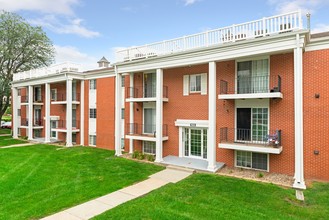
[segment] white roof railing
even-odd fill
[[[64,63],[52,65],[51,66],[37,69],[34,69],[27,71],[16,73],[13,74],[13,81],[16,81],[29,79],[43,77],[45,76],[57,74],[65,72],[79,72],[81,69],[81,65],[72,63],[70,62],[66,62]]]
[[[129,61],[163,55],[199,48],[226,43],[227,42],[232,42],[275,34],[288,32],[303,29],[301,10],[289,13],[269,17],[265,17],[261,19],[253,21],[217,29],[173,39],[141,46],[128,48],[116,51],[116,62],[122,62]]]

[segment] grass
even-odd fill
[[[13,145],[18,144],[26,143],[26,141],[19,139],[13,139],[12,137],[8,136],[0,136],[0,147],[5,146]]]
[[[163,187],[151,193],[144,197],[130,201],[104,213],[94,218],[94,220],[120,219],[124,217],[124,219],[173,219],[177,220],[184,219],[270,219],[327,219],[329,215],[329,184],[317,183],[305,192],[306,202],[296,201],[293,189],[284,189],[271,184],[260,183],[233,178],[219,176],[211,174],[195,174],[176,184],[171,184]]]
[[[104,150],[95,148],[85,147],[64,148],[48,145],[39,145],[17,148],[0,149],[0,219],[37,219],[55,213],[64,209],[90,200],[114,191],[145,179],[150,175],[164,168],[157,166],[150,164],[146,164],[115,157],[113,151]]]
[[[11,129],[4,129],[0,128],[0,134],[11,134]]]

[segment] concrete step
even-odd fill
[[[165,168],[169,169],[183,171],[190,173],[193,173],[191,174],[195,173],[195,170],[193,169],[180,166],[173,165],[169,165]]]

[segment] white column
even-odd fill
[[[67,100],[66,109],[66,146],[69,147],[73,146],[72,141],[72,79],[67,79],[66,82],[66,102]]]
[[[50,142],[50,85],[51,84],[47,83],[45,85],[45,141],[46,143]]]
[[[300,45],[300,39],[298,33],[296,36],[296,42],[297,46],[294,50],[294,96],[295,128],[295,180],[293,186],[295,188],[302,189],[306,189],[306,186],[304,180],[303,153],[303,77],[303,70],[302,68],[303,64],[302,62],[303,58],[302,49]]]
[[[162,157],[163,151],[163,69],[157,69],[156,72],[156,155],[155,162],[161,162],[163,159],[163,155]]]
[[[28,86],[28,140],[33,140],[33,86]]]
[[[12,129],[13,133],[13,138],[18,138],[18,107],[18,101],[17,103],[18,97],[18,89],[15,87],[13,87],[12,90],[12,104],[13,110],[12,108],[13,115],[12,122],[13,120]]]
[[[117,73],[117,70],[115,65],[116,76],[115,91],[115,154],[116,156],[120,156],[122,155],[121,148],[121,112],[122,92],[122,88],[121,84],[122,78],[121,74]]]
[[[83,80],[81,80],[80,83],[80,145],[84,145],[84,85],[85,81]]]
[[[129,119],[130,127],[130,131],[131,133],[133,128],[134,130],[133,122],[134,124],[134,102],[130,102],[130,113],[129,117],[130,121]],[[132,94],[130,93],[135,91],[131,88],[134,88],[134,73],[130,73],[130,79],[129,84],[130,82],[130,88],[128,92],[129,92],[127,99]],[[129,152],[129,153],[133,153],[134,146],[133,145],[133,139],[130,139],[129,142],[129,147],[130,145]]]
[[[208,123],[209,125],[207,138],[208,136],[207,145],[208,143],[207,150],[208,170],[214,172],[216,168],[216,62],[212,61],[214,62],[209,62],[209,74],[208,79],[209,83],[208,102]]]

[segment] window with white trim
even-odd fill
[[[96,146],[96,135],[89,135],[89,145],[92,146]]]
[[[21,89],[17,89],[17,96],[21,96]]]
[[[121,85],[121,87],[125,87],[125,76],[122,76]]]
[[[97,116],[97,112],[96,108],[90,108],[89,111],[89,118],[96,118]]]
[[[156,153],[156,146],[155,142],[147,141],[143,141],[143,153],[147,154],[151,154],[155,155]]]
[[[121,150],[123,151],[125,148],[125,139],[123,138],[121,138]]]
[[[17,109],[17,116],[20,117],[21,115],[21,109]]]
[[[206,95],[207,93],[207,73],[203,73],[199,74],[183,75],[183,95],[186,96],[190,94],[197,93],[201,93],[201,95]]]
[[[57,89],[51,89],[51,99],[52,101],[56,101],[57,99]]]
[[[90,85],[90,90],[95,90],[96,88],[96,79],[92,79],[89,81]]]
[[[241,151],[236,151],[236,166],[239,167],[255,169],[259,170],[263,170],[267,171],[268,169],[268,154],[251,152]]]
[[[125,119],[125,108],[121,108],[121,119]]]
[[[200,158],[207,159],[207,129],[197,128],[184,128],[183,133],[184,152],[184,156],[189,157],[196,157]]]

